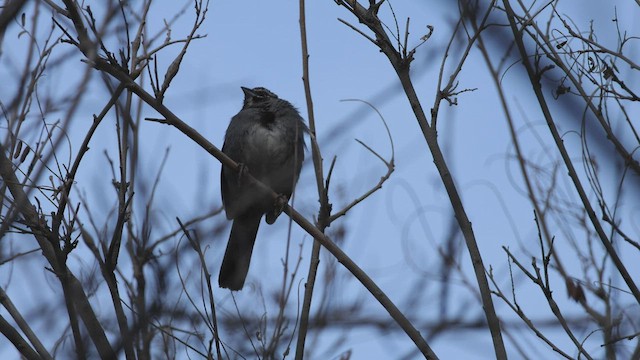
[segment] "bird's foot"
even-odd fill
[[[283,211],[289,199],[288,197],[283,194],[279,194],[276,199],[273,206],[272,210],[266,213],[266,219],[265,219],[268,224],[273,224],[279,216]]]
[[[243,163],[238,163],[238,167],[237,172],[238,174],[237,181],[239,185],[243,183],[246,176],[249,172],[249,170],[247,166]]]

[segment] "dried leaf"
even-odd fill
[[[586,301],[585,293],[580,283],[576,280],[574,280],[569,278],[565,280],[567,292],[568,297],[576,302],[581,303]]]

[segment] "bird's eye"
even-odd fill
[[[254,89],[253,89],[256,99],[256,100],[261,101],[266,100],[270,98],[277,98],[277,96],[268,90],[264,88],[256,88]]]
[[[269,97],[267,95],[263,94],[257,93],[254,99],[256,102],[260,102],[268,100]]]

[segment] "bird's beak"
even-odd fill
[[[244,87],[241,86],[242,91],[244,92],[245,98],[255,97],[255,94],[251,89]]]

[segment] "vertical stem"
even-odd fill
[[[319,148],[316,139],[316,131],[312,97],[310,88],[307,39],[306,32],[305,0],[300,0],[299,5],[299,18],[301,41],[301,45],[303,72],[302,78],[304,86],[310,132],[312,155],[315,173],[317,189],[321,205],[320,213],[327,212],[328,206],[328,201],[323,200],[328,198],[324,196],[325,190],[323,183],[323,175],[322,160]],[[314,240],[312,249],[303,302],[300,318],[300,323],[296,347],[295,360],[302,360],[304,356],[305,339],[307,335],[311,304],[318,266],[320,261],[319,257],[321,244],[316,240]],[[325,224],[318,223],[319,231],[324,232]]]
[[[471,260],[480,292],[485,315],[492,337],[495,353],[497,359],[508,359],[500,328],[500,323],[495,310],[482,258],[473,230],[471,223],[468,218],[455,184],[437,140],[436,130],[427,123],[426,116],[415,92],[410,78],[408,68],[394,65],[397,73],[404,90],[413,110],[433,158],[434,163],[438,171],[451,203],[457,222],[464,237]]]

